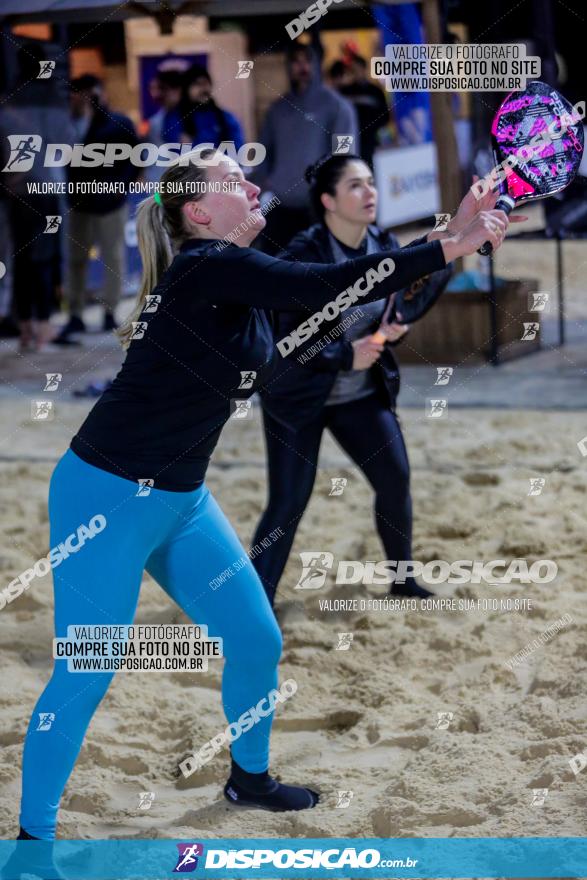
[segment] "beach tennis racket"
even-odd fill
[[[574,108],[561,94],[547,84],[539,81],[529,82],[525,90],[513,91],[505,98],[494,117],[491,134],[495,166],[504,172],[499,188],[501,194],[495,206],[509,214],[514,207],[551,196],[565,189],[574,179],[581,161],[584,144],[583,118],[586,110],[579,111],[579,104]],[[477,252],[484,255],[492,253],[492,243],[486,242]]]
[[[407,288],[391,295],[389,304],[382,318],[382,322],[388,321],[411,325],[422,318],[432,307],[443,293],[452,273],[452,268],[448,267],[437,271],[415,282]],[[377,343],[384,344],[388,339],[382,331],[378,330],[372,335],[372,340]],[[397,316],[401,313],[401,318]]]

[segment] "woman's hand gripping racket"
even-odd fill
[[[492,126],[492,144],[496,167],[489,178],[500,180],[500,196],[494,208],[509,214],[516,206],[550,196],[565,189],[573,180],[580,164],[584,145],[583,119],[585,115],[584,103],[573,106],[561,95],[547,84],[533,80],[525,90],[512,92],[506,97],[495,115]],[[484,255],[492,253],[492,243],[486,242],[477,252]],[[487,179],[473,185],[486,189]]]
[[[385,344],[385,342],[397,342],[409,329],[409,325],[400,323],[396,320],[390,322],[389,319],[396,297],[396,293],[393,293],[390,298],[381,320],[379,329],[374,332],[371,337],[372,341],[378,344]],[[400,322],[402,318],[401,313],[396,312],[396,317]]]

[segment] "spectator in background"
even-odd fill
[[[353,104],[357,113],[361,140],[360,156],[363,160],[372,166],[373,155],[377,144],[377,134],[379,130],[387,125],[390,117],[388,104],[384,91],[367,77],[367,62],[362,56],[352,55],[350,65],[350,81],[342,83],[338,88],[341,94]]]
[[[240,122],[232,113],[218,106],[212,95],[212,80],[207,70],[199,64],[195,64],[185,73],[184,86],[184,94],[180,107],[180,123],[182,136],[171,140],[191,142],[194,146],[211,143],[215,147],[226,141],[233,142],[237,152],[244,143],[244,136]]]
[[[178,142],[170,135],[177,134],[180,119],[178,109],[182,95],[183,78],[181,71],[174,69],[158,71],[155,78],[156,84],[155,97],[161,108],[148,120],[149,128],[149,142],[159,145],[163,143]]]
[[[47,60],[42,46],[37,43],[25,43],[17,53],[17,80],[0,111],[0,180],[2,184],[0,196],[4,202],[10,232],[12,260],[12,304],[19,330],[21,352],[42,351],[50,341],[53,333],[48,319],[56,306],[56,291],[60,284],[61,252],[61,218],[64,212],[64,204],[56,194],[28,191],[31,184],[38,187],[65,182],[63,168],[47,167],[38,156],[29,170],[19,170],[35,155],[34,138],[41,137],[41,143],[71,142],[66,104],[58,93],[54,79],[37,79],[43,62]],[[18,142],[10,142],[7,138],[20,135]]]
[[[351,72],[347,64],[346,64],[341,60],[336,60],[331,66],[328,73],[330,82],[332,88],[338,91],[343,87],[350,84],[353,80]]]
[[[307,187],[304,176],[305,169],[323,155],[336,149],[336,135],[350,135],[353,140],[347,144],[347,152],[357,152],[359,139],[356,113],[351,104],[337,92],[322,83],[318,52],[311,45],[293,44],[288,50],[286,61],[291,87],[290,91],[270,106],[261,130],[260,141],[266,148],[267,156],[254,177],[266,192],[265,199],[274,193],[281,202],[267,214],[267,227],[260,237],[266,253],[275,253],[286,246],[294,235],[312,223]]]
[[[104,278],[102,300],[104,307],[103,329],[106,333],[116,328],[115,310],[121,296],[124,271],[125,224],[127,217],[127,193],[79,193],[70,194],[69,241],[67,289],[68,321],[54,342],[64,345],[75,343],[77,334],[85,332],[86,328],[82,315],[85,304],[85,288],[90,249],[97,244],[104,267]],[[71,82],[71,107],[76,143],[123,144],[137,145],[138,141],[134,127],[130,119],[109,109],[104,99],[102,82],[95,76],[87,74]],[[128,183],[137,177],[139,169],[129,160],[115,160],[111,166],[85,167],[69,166],[69,184],[98,182],[122,183],[127,190]]]
[[[179,107],[181,101],[183,85],[183,72],[177,69],[158,70],[150,85],[151,96],[159,105],[160,109],[148,119],[148,134],[147,141],[159,146],[164,143],[177,143],[180,139],[181,127]],[[164,169],[152,163],[143,170],[145,180],[151,182],[158,182]]]

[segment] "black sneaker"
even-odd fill
[[[103,327],[103,332],[111,332],[118,328],[118,325],[113,314],[107,311],[104,316]]]
[[[61,345],[65,345],[78,344],[77,340],[74,340],[72,337],[78,334],[86,332],[86,326],[83,320],[77,316],[71,316],[66,324],[62,329],[58,335],[53,341],[54,344]]]
[[[395,597],[400,596],[423,599],[435,596],[435,593],[419,585],[412,577],[403,584],[393,584],[389,594]]]

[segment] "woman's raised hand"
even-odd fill
[[[494,251],[501,245],[505,236],[509,223],[508,215],[504,211],[495,209],[477,213],[463,229],[455,234],[441,240],[441,244],[447,262],[460,257],[473,254],[488,240],[491,244]]]

